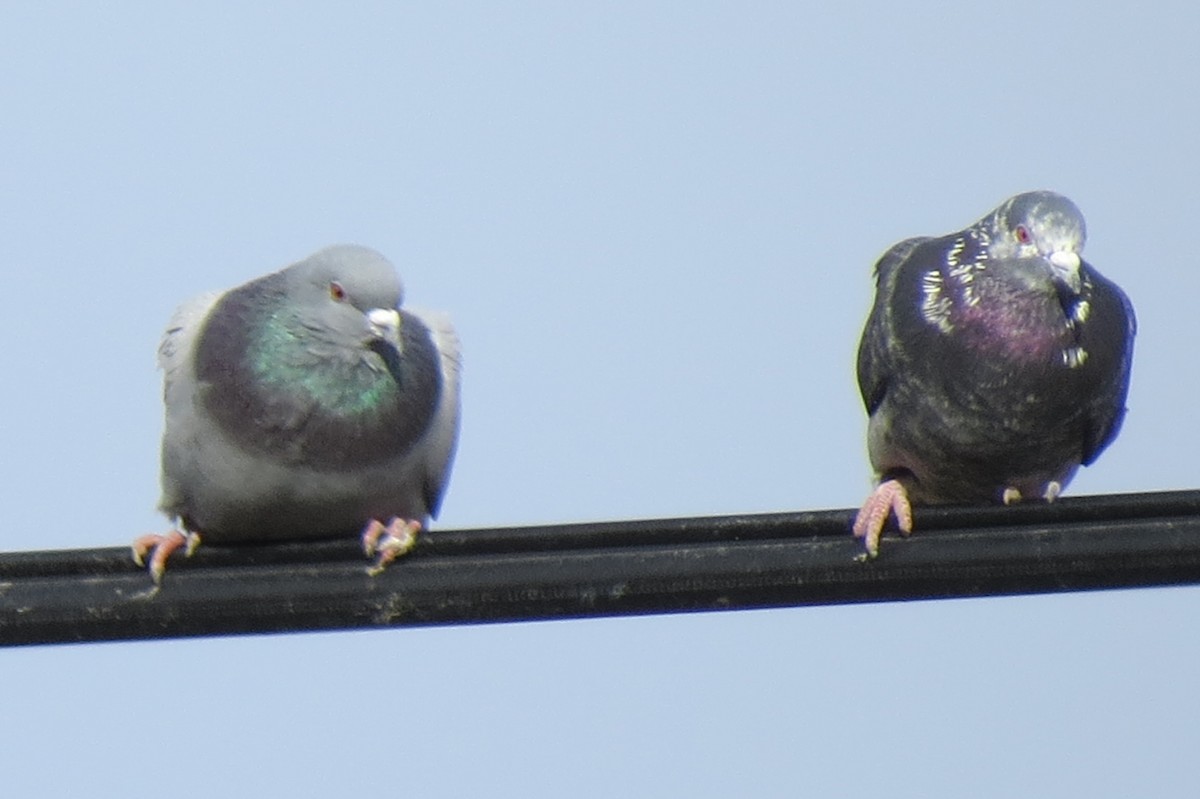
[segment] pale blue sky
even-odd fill
[[[192,293],[234,285],[339,241],[375,246],[401,267],[411,303],[451,311],[465,345],[463,442],[439,527],[463,527],[857,506],[870,487],[853,359],[878,254],[901,237],[960,229],[1016,191],[1049,187],[1073,197],[1089,219],[1088,259],[1131,294],[1141,325],[1124,434],[1069,490],[1081,494],[1195,487],[1199,270],[1194,265],[1200,130],[1200,13],[1183,1],[1129,11],[1087,3],[843,3],[834,10],[797,3],[435,3],[431,4],[6,4],[0,11],[0,268],[5,279],[2,548],[113,547],[166,524],[155,512],[161,408],[154,349],[173,307]],[[384,791],[409,796],[1191,796],[1200,706],[1199,590],[1183,589],[489,626],[1,650],[0,767],[12,795],[324,796]]]

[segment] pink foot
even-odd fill
[[[867,556],[871,558],[877,556],[883,528],[890,513],[894,513],[901,533],[907,536],[912,530],[912,512],[905,488],[899,481],[892,479],[883,482],[877,486],[856,515],[853,525],[853,535],[864,540]]]
[[[164,535],[156,534],[146,534],[134,540],[131,547],[133,560],[139,566],[146,566],[146,555],[150,554],[148,570],[155,584],[160,586],[166,567],[166,562],[171,553],[184,546],[185,556],[190,557],[201,543],[200,535],[195,532],[183,532],[176,529]]]
[[[374,557],[378,552],[378,558],[375,564],[367,570],[371,576],[379,574],[396,558],[409,552],[415,545],[422,526],[419,521],[401,519],[394,516],[386,526],[373,518],[365,527],[362,534],[363,551],[369,557]]]

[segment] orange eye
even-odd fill
[[[329,291],[332,299],[339,302],[345,301],[346,297],[346,291],[340,283],[336,281],[331,281],[329,285]]]
[[[1015,231],[1015,235],[1019,243],[1026,244],[1030,242],[1032,237],[1027,227],[1023,225],[1019,225]]]

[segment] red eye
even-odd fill
[[[331,298],[336,301],[340,302],[346,300],[346,291],[340,283],[336,281],[331,281],[329,285],[329,290]]]
[[[1032,237],[1027,227],[1023,225],[1019,225],[1014,232],[1019,243],[1026,244],[1031,241]]]

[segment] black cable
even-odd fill
[[[852,512],[845,510],[473,530],[436,530],[424,534],[414,551],[372,578],[355,539],[253,547],[202,546],[191,560],[173,555],[162,588],[155,591],[146,572],[132,565],[127,548],[10,553],[0,555],[0,645],[72,642],[566,618],[1016,594],[1200,583],[1200,491],[1066,498],[1052,505],[916,509],[916,533],[908,539],[886,534],[877,560],[861,561],[861,545],[847,533]]]

